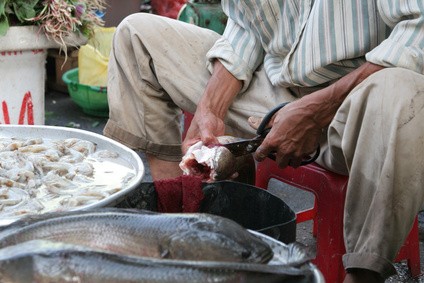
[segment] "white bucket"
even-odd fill
[[[46,76],[45,65],[48,48],[58,48],[57,43],[49,39],[42,33],[38,27],[30,26],[22,26],[18,27],[9,27],[6,36],[0,36],[0,124],[10,124],[43,125],[45,122],[45,81]],[[77,36],[70,37],[65,41],[74,47],[86,42],[86,38]]]
[[[0,101],[1,105],[0,116],[0,124],[19,124],[32,125],[36,124],[40,125],[44,124],[45,116],[45,106],[44,99],[45,89],[44,85],[45,81],[45,64],[47,53],[47,49],[40,49],[36,50],[4,51],[0,52]]]

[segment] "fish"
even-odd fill
[[[121,255],[77,245],[45,240],[33,240],[0,249],[0,281],[4,283],[50,282],[111,283],[129,283],[133,282],[142,283],[181,283],[189,282],[193,283],[216,282],[228,283],[237,282],[310,282],[312,274],[310,270],[304,268],[287,265],[267,265],[261,264],[203,261],[169,260]]]
[[[246,155],[237,157],[232,154],[223,144],[240,140],[239,138],[230,136],[219,136],[218,140],[220,144],[210,146],[206,146],[200,141],[190,146],[179,164],[179,166],[185,175],[188,175],[200,177],[204,182],[210,182],[224,180],[233,180],[250,184],[254,183],[253,177],[255,174],[255,163],[252,155]]]
[[[18,244],[30,240],[41,239],[74,244],[121,254],[159,258],[187,260],[207,260],[237,262],[266,263],[273,257],[272,248],[258,237],[234,221],[220,216],[204,213],[154,213],[137,210],[110,209],[96,209],[66,212],[54,212],[41,216],[20,220],[5,227],[0,232],[0,248]]]

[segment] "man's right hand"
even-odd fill
[[[242,85],[241,81],[236,78],[224,67],[220,61],[216,60],[214,63],[214,70],[212,75],[208,82],[204,93],[199,103],[191,124],[187,132],[186,138],[183,142],[182,147],[183,154],[185,154],[188,148],[195,143],[201,140],[204,145],[218,144],[217,136],[225,135],[225,127],[224,120],[227,114],[229,108],[237,94],[240,92]]]
[[[213,112],[203,109],[199,106],[196,111],[192,121],[186,135],[186,137],[182,144],[182,150],[184,155],[190,146],[198,142],[198,141],[202,141],[206,145],[215,144],[219,144],[217,137],[225,134],[225,125],[222,119],[216,116]]]

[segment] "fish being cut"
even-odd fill
[[[221,144],[237,141],[239,138],[228,136],[221,136],[217,138],[221,145],[206,146],[200,141],[190,147],[187,151],[179,165],[185,175],[200,176],[204,181],[209,182],[220,180],[234,179],[248,183],[252,183],[251,177],[254,175],[254,161],[251,155],[236,157],[225,147]]]
[[[205,260],[261,263],[268,262],[273,256],[273,250],[258,237],[249,232],[240,225],[229,219],[215,215],[199,213],[195,214],[148,213],[136,211],[129,211],[109,208],[94,210],[67,212],[57,212],[18,221],[4,228],[0,233],[0,248],[18,244],[27,241],[37,239],[43,239],[74,244],[121,254],[159,258],[190,260]]]
[[[0,281],[4,283],[20,283],[35,282],[42,283],[53,282],[57,283],[66,282],[95,283],[159,283],[176,283],[239,282],[311,282],[311,270],[290,266],[224,262],[167,260],[121,255],[76,245],[42,240],[33,240],[16,245],[0,249]]]

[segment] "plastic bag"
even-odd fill
[[[107,76],[109,57],[112,45],[112,40],[116,27],[109,27],[107,28],[103,27],[95,30],[94,35],[88,42],[86,45],[81,46],[78,54],[79,82],[80,84],[94,86],[100,86],[105,87],[107,84]]]

